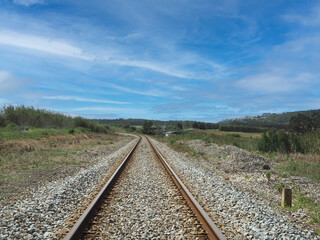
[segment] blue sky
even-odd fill
[[[267,112],[279,113],[289,111],[312,109],[320,108],[320,1],[280,0],[275,1],[263,0],[161,0],[112,1],[90,0],[0,0],[0,106],[8,104],[34,106],[68,114],[74,116],[78,115],[89,118],[142,118],[168,120],[192,120],[216,122],[223,119],[257,115]]]

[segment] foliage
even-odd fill
[[[318,112],[319,113],[315,113],[311,116],[310,117],[303,114],[298,114],[298,115],[291,118],[290,123],[290,130],[297,133],[301,133],[303,134],[320,127],[320,113]]]
[[[287,159],[289,160],[285,161],[279,169],[281,171],[287,172],[293,175],[307,176],[308,177],[312,179],[320,181],[320,162],[319,160],[315,162],[308,162],[299,160]]]
[[[192,127],[196,129],[200,129],[204,130],[209,129],[218,129],[219,127],[219,125],[217,124],[212,123],[198,122],[193,122]]]
[[[252,117],[248,117],[230,120],[224,120],[220,122],[219,123],[219,124],[224,125],[240,125],[247,126],[262,127],[267,128],[286,129],[286,128],[290,123],[291,118],[296,116],[300,114],[303,114],[309,117],[320,113],[320,109],[318,110],[299,111],[293,112],[287,112],[279,114],[264,113],[263,115]]]
[[[144,121],[144,122],[142,126],[142,132],[146,134],[154,134],[154,133],[152,129],[153,122],[151,120],[148,120]]]
[[[271,172],[269,171],[265,173],[265,175],[268,181],[271,179]]]
[[[206,142],[210,142],[215,143],[220,145],[224,144],[229,145],[235,145],[241,148],[246,149],[250,151],[256,151],[257,149],[257,137],[247,136],[242,136],[238,134],[233,134],[235,133],[229,134],[229,133],[222,135],[219,134],[214,131],[194,130],[192,131],[188,131],[181,135],[170,135],[169,137],[169,141],[174,140],[174,141],[179,140],[187,140],[200,139]]]
[[[55,113],[42,109],[36,109],[32,107],[26,107],[22,105],[17,107],[11,106],[4,106],[0,111],[0,127],[2,127],[4,131],[19,131],[26,130],[31,127],[34,128],[84,128],[90,129],[92,132],[103,133],[107,133],[108,128],[94,121],[86,119],[79,117],[74,118],[59,113]]]
[[[239,132],[257,133],[259,133],[267,130],[266,128],[256,127],[247,126],[229,125],[220,125],[219,128],[220,131],[224,131]]]
[[[176,126],[177,126],[178,129],[183,129],[183,124],[180,122],[178,122]]]
[[[276,187],[277,191],[281,193],[283,188],[285,188],[285,183],[281,181],[279,181]]]
[[[289,134],[287,133],[283,130],[277,131],[274,129],[271,130],[263,133],[261,138],[258,141],[258,147],[259,151],[268,152],[273,152],[288,153],[296,151],[299,152],[303,152],[303,150],[300,145],[300,141],[298,140],[297,139],[295,135]]]

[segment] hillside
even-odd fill
[[[142,126],[142,124],[148,119],[131,119],[133,118],[125,119],[120,118],[118,119],[95,119],[102,124],[124,125],[128,124],[134,126]],[[183,123],[184,126],[191,127],[194,121],[180,121],[174,120],[164,121],[156,120],[152,120],[154,126],[174,126],[178,124],[176,123]]]
[[[219,124],[224,125],[241,125],[250,126],[267,127],[284,128],[290,123],[290,119],[295,116],[299,114],[303,114],[310,117],[314,114],[316,113],[320,113],[320,109],[316,110],[299,111],[291,112],[287,112],[279,114],[277,114],[265,113],[259,116],[245,117],[246,118],[230,119],[224,120],[219,122]]]

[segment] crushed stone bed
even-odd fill
[[[185,154],[176,152],[165,145],[153,139],[150,139],[166,158],[171,165],[181,177],[192,193],[204,208],[215,223],[226,236],[229,239],[297,239],[301,240],[314,239],[320,239],[320,237],[315,235],[311,230],[306,229],[302,226],[297,224],[293,226],[289,221],[281,216],[263,201],[258,199],[254,194],[244,192],[218,177],[212,170],[212,166],[208,162],[186,157]]]
[[[134,139],[124,146],[110,154],[103,157],[92,166],[86,169],[82,169],[75,174],[46,184],[38,189],[30,189],[31,192],[27,198],[5,206],[1,206],[0,217],[0,239],[55,239],[55,232],[59,230],[64,221],[68,219],[74,212],[90,194],[95,187],[98,186],[105,176],[109,174],[111,167],[118,163],[120,158],[124,156],[137,140]]]
[[[207,238],[195,236],[200,232],[205,233],[201,226],[193,224],[199,224],[196,218],[160,162],[154,156],[151,148],[146,139],[144,138],[127,166],[98,212],[93,221],[93,225],[87,229],[87,233],[95,232],[95,237],[101,239],[205,239]],[[92,239],[93,236],[88,236],[83,239]]]

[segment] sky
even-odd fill
[[[0,107],[8,105],[25,105],[70,115],[91,118],[140,118],[164,120],[190,120],[216,122],[225,119],[259,115],[266,113],[277,113],[320,108],[320,2],[316,0],[279,0],[275,1],[265,0],[138,0],[132,1],[114,0],[0,0]]]

